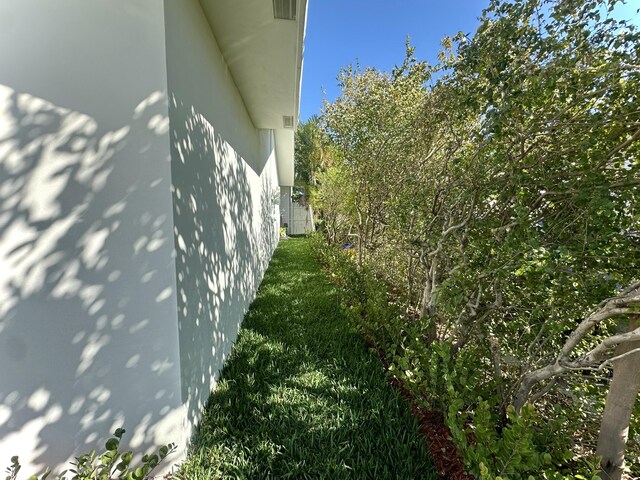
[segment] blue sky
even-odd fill
[[[314,114],[319,114],[323,98],[333,101],[340,93],[336,79],[341,67],[359,62],[362,67],[371,66],[388,71],[403,61],[405,50],[405,40],[408,35],[416,49],[416,57],[435,63],[440,49],[440,40],[447,35],[452,36],[459,31],[475,33],[482,10],[488,6],[490,0],[309,0],[307,28],[306,32],[300,113],[300,120],[304,121]],[[636,16],[635,24],[640,24],[640,16],[636,14],[638,0],[627,0],[627,4],[618,6],[619,14],[627,19]]]
[[[361,66],[372,66],[387,71],[403,61],[405,52],[405,40],[408,35],[416,49],[416,57],[435,63],[440,46],[440,40],[447,35],[453,35],[459,31],[472,34],[478,26],[477,19],[490,0],[309,0],[307,28],[306,32],[300,115],[302,122],[314,114],[319,114],[323,98],[333,100],[340,94],[336,79],[341,67],[359,62]]]

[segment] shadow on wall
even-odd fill
[[[188,409],[188,420],[193,427],[199,419],[201,411],[215,385],[216,377],[235,340],[244,315],[255,293],[277,242],[276,210],[278,189],[276,179],[268,173],[259,176],[214,129],[204,116],[193,107],[173,98],[170,103],[172,168],[174,207],[174,230],[177,255],[176,261],[182,390],[182,398]],[[260,164],[275,162],[271,132],[263,153],[268,159],[258,159]]]
[[[175,318],[175,280],[173,271],[169,171],[166,144],[168,121],[165,94],[154,92],[134,110],[130,124],[110,131],[91,118],[0,85],[0,379],[0,468],[4,468],[12,455],[20,455],[22,463],[55,464],[75,452],[91,450],[118,426],[126,426],[126,441],[132,448],[148,449],[160,438],[170,437],[181,402],[178,390],[176,332],[171,339],[168,319]],[[203,297],[201,309],[210,309]],[[245,262],[235,255],[233,262]]]

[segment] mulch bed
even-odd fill
[[[455,445],[452,441],[449,428],[445,425],[442,413],[421,408],[416,404],[414,396],[407,390],[399,379],[390,376],[388,380],[389,385],[396,389],[404,400],[410,404],[412,413],[416,416],[420,423],[419,431],[424,437],[438,473],[441,480],[476,480],[474,476],[465,472],[463,460],[458,453]],[[371,338],[365,337],[366,344],[376,352],[386,370],[390,365],[384,351],[375,344]]]
[[[425,437],[436,468],[440,476],[441,480],[451,479],[452,480],[476,480],[473,476],[465,472],[464,464],[460,456],[458,455],[456,447],[451,440],[451,435],[449,429],[444,423],[443,417],[441,413],[422,409],[413,404],[412,411],[420,421],[420,431]]]

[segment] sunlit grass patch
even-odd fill
[[[255,300],[247,314],[237,342],[207,407],[187,460],[182,467],[181,474],[185,479],[224,478],[252,479],[281,478],[395,478],[428,479],[436,477],[415,420],[395,392],[386,384],[384,371],[378,359],[369,352],[362,340],[343,319],[333,286],[328,283],[311,257],[305,239],[294,239],[281,242]]]

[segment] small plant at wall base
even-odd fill
[[[153,471],[163,459],[176,450],[176,445],[172,443],[162,446],[153,454],[143,456],[139,465],[132,464],[134,453],[130,451],[120,451],[120,441],[125,432],[123,428],[117,428],[112,437],[105,442],[104,453],[99,454],[94,450],[76,457],[75,462],[71,462],[72,468],[66,470],[56,478],[60,480],[141,480],[148,479]],[[6,469],[7,475],[4,480],[18,480],[18,475],[21,468],[18,456],[13,456],[11,460],[11,465]],[[27,480],[45,480],[49,478],[51,471],[48,467],[42,475],[33,475]]]

